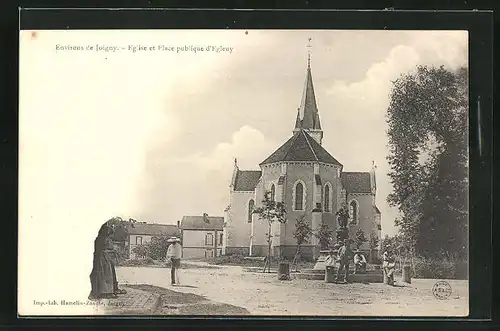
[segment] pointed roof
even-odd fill
[[[292,137],[287,141],[265,160],[260,165],[286,161],[308,161],[328,163],[343,166],[332,156],[304,130],[300,129],[294,133]]]
[[[321,130],[321,126],[320,122],[318,109],[317,107],[310,65],[308,64],[305,83],[300,107],[295,127],[297,129],[301,128],[310,130],[312,129],[317,130]]]

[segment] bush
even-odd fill
[[[147,266],[156,265],[156,263],[153,259],[149,258],[145,258],[143,259],[133,259],[124,261],[118,264],[118,266],[133,267]]]
[[[244,264],[246,260],[244,255],[236,254],[232,254],[230,255],[224,255],[215,257],[213,261],[214,264]]]
[[[414,258],[414,278],[446,279],[468,279],[468,265],[467,261],[442,258],[422,258]]]

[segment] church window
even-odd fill
[[[254,201],[252,198],[249,202],[248,207],[248,214],[247,219],[248,223],[251,223],[252,221],[252,215],[254,208]]]
[[[349,204],[349,214],[351,221],[351,223],[356,224],[357,224],[358,220],[358,204],[356,200],[352,200]]]
[[[220,233],[219,238],[219,245],[223,245],[223,233]]]
[[[275,186],[273,183],[271,186],[271,192],[270,190],[271,198],[270,196],[271,200],[271,201],[275,201]]]
[[[212,246],[213,244],[213,234],[209,233],[207,233],[205,237],[205,245],[207,245]]]
[[[304,206],[303,205],[304,189],[303,184],[299,182],[299,183],[296,184],[295,189],[295,210],[303,210]]]
[[[330,187],[327,183],[325,186],[324,197],[324,210],[325,212],[329,212],[331,211],[330,208]]]

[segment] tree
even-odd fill
[[[355,235],[355,240],[354,240],[356,247],[356,249],[360,250],[359,249],[364,243],[368,241],[364,232],[360,227],[356,232]]]
[[[170,244],[168,241],[169,237],[166,235],[161,235],[157,236],[152,237],[150,242],[146,243],[148,249],[147,250],[147,256],[154,260],[161,261],[165,259],[167,250]]]
[[[143,244],[135,246],[132,250],[132,251],[135,255],[137,257],[142,259],[148,257],[149,251],[147,243],[145,244]]]
[[[333,232],[328,225],[323,221],[322,221],[319,228],[314,234],[318,239],[320,248],[321,250],[325,250],[329,248],[330,248],[331,245],[333,240]]]
[[[258,215],[259,219],[268,222],[268,233],[266,233],[267,240],[268,244],[268,254],[265,266],[264,267],[264,273],[268,268],[268,272],[270,272],[271,258],[271,245],[272,235],[271,231],[273,223],[277,222],[282,223],[286,223],[286,211],[283,202],[277,202],[272,199],[270,191],[265,191],[264,198],[261,202],[261,206],[254,209],[253,213]]]
[[[300,249],[302,245],[308,242],[312,232],[311,226],[308,223],[304,214],[302,216],[296,219],[295,226],[295,230],[293,235],[296,240],[297,246],[296,252],[291,267],[295,266],[298,259],[300,255]]]
[[[387,115],[389,144],[390,151],[388,159],[391,168],[389,174],[394,190],[388,197],[389,204],[398,208],[403,216],[396,221],[404,238],[406,248],[424,256],[430,256],[445,253],[465,257],[467,253],[468,191],[468,100],[467,68],[452,71],[439,67],[418,66],[415,73],[405,73],[393,83]]]
[[[374,260],[373,252],[376,250],[377,250],[380,240],[377,235],[373,232],[371,232],[370,235],[369,243],[370,251],[370,260],[372,264]]]

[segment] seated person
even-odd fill
[[[337,261],[337,257],[336,253],[332,248],[329,252],[329,254],[325,260],[325,265],[328,266],[335,266],[335,265]]]
[[[354,258],[355,272],[356,274],[361,273],[366,273],[366,268],[367,264],[365,256],[359,251],[359,250],[355,252]]]

